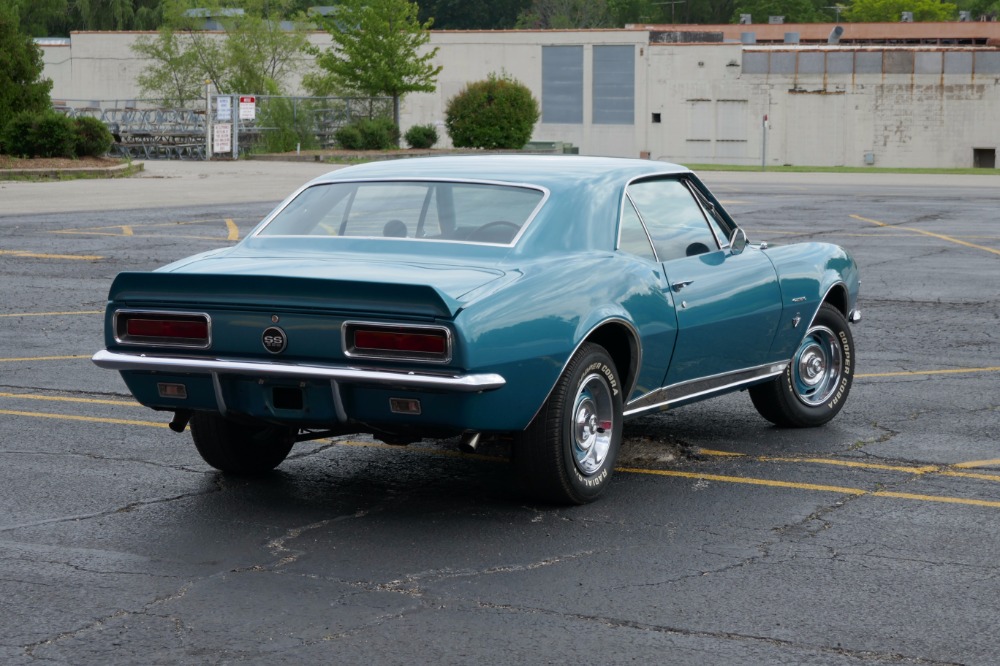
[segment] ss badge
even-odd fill
[[[281,328],[275,327],[270,327],[265,329],[262,335],[262,341],[263,345],[267,351],[273,354],[278,354],[284,351],[287,345],[287,338],[285,333]]]

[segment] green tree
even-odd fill
[[[928,21],[935,22],[953,20],[957,15],[957,5],[939,0],[854,0],[850,7],[844,14],[846,20],[853,22],[899,22],[902,12],[907,11],[913,12],[914,20],[919,22]]]
[[[140,37],[133,43],[132,52],[149,62],[136,79],[144,95],[161,99],[165,105],[184,107],[190,102],[203,96],[206,75],[194,50],[186,47],[184,36],[167,27],[163,27],[155,37]]]
[[[438,49],[423,49],[430,39],[429,30],[433,21],[419,22],[417,4],[406,0],[342,0],[335,15],[324,19],[322,23],[333,39],[333,47],[318,55],[317,64],[322,71],[308,74],[303,78],[303,85],[315,95],[326,95],[335,92],[358,92],[372,97],[386,96],[393,98],[393,119],[398,127],[400,98],[411,92],[434,92],[437,78],[442,68],[433,64]]]
[[[729,22],[738,23],[741,14],[752,14],[754,22],[766,22],[766,18],[772,16],[783,16],[786,23],[811,23],[828,21],[832,19],[820,9],[810,0],[739,0]]]
[[[420,21],[427,21],[433,17],[435,29],[444,30],[509,29],[515,27],[519,15],[530,7],[532,0],[420,0]]]
[[[192,16],[185,12],[193,4],[192,0],[174,0],[165,10],[165,24],[155,37],[144,36],[137,39],[132,48],[134,53],[148,61],[137,81],[145,95],[161,98],[180,105],[202,96],[205,80],[212,81],[220,93],[280,94],[285,82],[294,69],[298,55],[307,52],[308,46],[304,22],[297,20],[291,30],[283,29],[281,21],[293,17],[290,13],[294,8],[294,0],[243,0],[239,3],[244,11],[242,15],[216,13],[215,17],[223,27],[223,36],[202,30],[204,15]],[[220,3],[197,0],[196,4],[212,12],[220,9]]]
[[[19,13],[21,29],[24,33],[34,37],[59,36],[68,36],[70,25],[68,15],[69,8],[67,0],[14,0],[14,5]]]
[[[50,92],[52,85],[51,80],[41,78],[43,67],[42,53],[31,37],[20,31],[20,18],[15,7],[8,5],[0,5],[0,131],[17,112],[29,112],[40,113],[51,107]]]
[[[614,27],[614,18],[606,0],[533,0],[530,8],[519,16],[517,27],[532,29],[581,29]]]

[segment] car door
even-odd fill
[[[693,182],[683,178],[660,178],[631,183],[627,191],[646,228],[666,277],[666,286],[674,302],[677,321],[677,337],[663,384],[669,386],[704,378],[733,374],[763,364],[780,319],[781,303],[778,281],[772,263],[760,249],[749,245],[742,252],[732,252],[729,240],[736,227],[719,215]]]

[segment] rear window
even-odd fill
[[[403,238],[497,244],[510,244],[546,197],[544,191],[527,187],[486,183],[393,181],[389,182],[348,182],[315,185],[304,190],[258,232],[259,236],[330,236]]]

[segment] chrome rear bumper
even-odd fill
[[[264,378],[325,380],[370,386],[464,392],[479,392],[498,389],[505,385],[505,379],[501,375],[492,373],[462,375],[362,368],[342,366],[327,366],[253,361],[187,357],[158,356],[130,353],[119,353],[101,350],[91,358],[98,367],[122,371],[141,371],[188,374],[208,374],[216,378],[220,375],[237,375]]]

